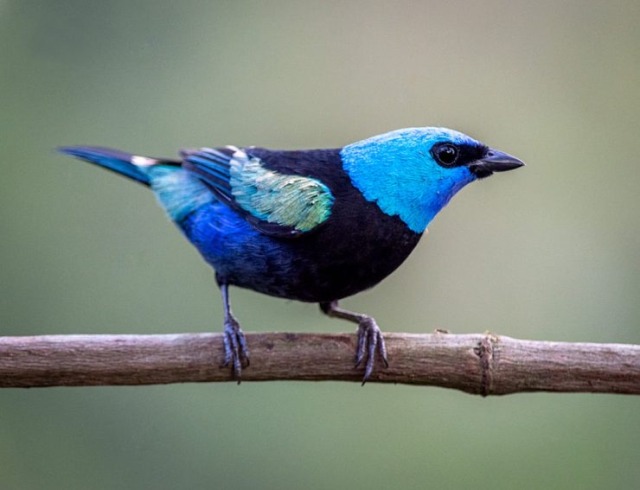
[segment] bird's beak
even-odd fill
[[[484,157],[481,158],[472,163],[469,167],[470,171],[475,174],[478,178],[482,178],[490,176],[494,172],[502,172],[518,168],[525,165],[521,160],[506,153],[490,148]]]

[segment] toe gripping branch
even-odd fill
[[[338,301],[334,301],[319,304],[321,309],[325,314],[331,317],[342,319],[358,324],[357,337],[357,343],[355,361],[355,367],[361,366],[364,361],[365,370],[362,385],[366,382],[372,374],[375,366],[376,353],[380,356],[385,368],[388,367],[387,352],[382,332],[373,317],[363,314],[350,311],[339,307]]]
[[[242,369],[250,366],[249,352],[244,334],[237,320],[231,315],[225,319],[224,326],[224,342],[225,356],[222,367],[227,367],[231,365],[234,377],[240,384]]]
[[[237,319],[233,316],[230,305],[228,290],[228,284],[221,284],[220,287],[223,301],[224,313],[224,342],[225,358],[222,367],[226,367],[231,366],[234,378],[240,383],[241,379],[242,369],[248,367],[250,363],[249,356],[249,352],[244,334]]]

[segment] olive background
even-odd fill
[[[59,145],[97,144],[155,156],[174,156],[178,148],[232,144],[288,148],[334,147],[400,127],[439,125],[458,129],[528,162],[526,168],[495,176],[464,189],[435,220],[414,253],[400,269],[376,288],[344,301],[344,306],[373,315],[388,332],[429,332],[441,327],[457,333],[493,332],[519,338],[562,341],[640,343],[640,3],[583,1],[390,2],[374,1],[86,1],[0,0],[0,335],[211,332],[221,329],[222,310],[212,271],[167,220],[148,191],[110,173],[55,153]],[[138,387],[10,389],[0,390],[0,487],[8,489],[226,488],[359,488],[626,489],[640,486],[640,398],[630,396],[532,393],[485,399],[439,388],[347,383],[246,382]],[[231,292],[235,311],[247,331],[347,332],[353,326],[322,317],[316,305],[287,302],[236,289]]]

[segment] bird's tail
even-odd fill
[[[98,165],[150,187],[167,213],[174,221],[178,222],[203,205],[211,202],[214,198],[210,190],[195,176],[181,168],[181,162],[173,160],[159,159],[130,154],[122,151],[99,147],[79,146],[58,148],[60,152]]]
[[[152,158],[138,156],[118,150],[99,147],[79,146],[57,148],[60,152],[103,167],[114,172],[118,173],[147,186],[151,185],[149,173],[144,171],[145,167],[163,163],[176,165],[178,162],[168,161],[164,161]]]

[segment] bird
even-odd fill
[[[523,166],[522,161],[455,130],[438,127],[412,127],[388,132],[336,148],[293,150],[227,146],[180,150],[177,158],[155,158],[97,146],[70,146],[58,148],[60,152],[103,167],[150,188],[168,216],[213,268],[222,299],[224,358],[222,366],[229,368],[231,377],[240,382],[243,369],[249,366],[249,349],[241,325],[232,311],[229,293],[229,286],[244,288],[275,297],[318,304],[323,314],[357,324],[355,367],[363,369],[363,383],[371,378],[378,358],[388,368],[387,351],[381,329],[372,316],[344,309],[338,301],[373,287],[398,268],[411,253],[432,220],[463,187],[474,181]]]

